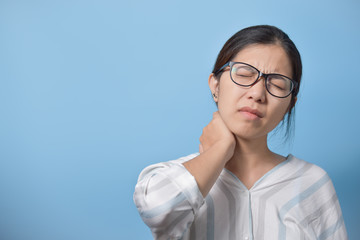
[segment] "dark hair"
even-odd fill
[[[287,118],[286,137],[289,137],[291,130],[291,126],[293,121],[294,109],[297,95],[299,91],[302,73],[302,64],[300,54],[295,45],[288,35],[278,28],[273,26],[265,25],[257,25],[259,26],[254,26],[243,29],[236,33],[225,43],[218,56],[212,72],[217,79],[219,79],[223,71],[218,72],[219,69],[225,64],[233,59],[241,50],[250,45],[255,44],[278,44],[285,50],[290,60],[292,68],[292,79],[298,83],[296,88],[292,91],[289,109],[287,113]]]

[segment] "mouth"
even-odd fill
[[[259,111],[255,109],[253,109],[249,107],[244,107],[239,110],[239,111],[245,115],[247,117],[253,120],[256,119],[263,118],[264,116],[264,114]]]

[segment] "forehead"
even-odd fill
[[[236,62],[242,62],[247,63],[255,67],[261,71],[265,73],[277,73],[285,75],[291,77],[292,73],[291,62],[288,56],[283,47],[277,44],[252,44],[239,51],[232,60]]]

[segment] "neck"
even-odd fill
[[[243,139],[236,137],[236,141],[237,141],[233,157],[228,161],[225,167],[238,177],[238,179],[248,188],[246,189],[251,189],[254,184],[258,180],[274,167],[286,159],[284,157],[274,153],[270,151],[267,145],[267,135],[258,139],[251,140]]]
[[[282,160],[280,156],[270,151],[267,144],[267,137],[266,135],[262,137],[257,139],[246,139],[240,138],[236,136],[236,145],[233,157],[230,159],[225,167],[233,172],[238,172],[239,169],[245,170],[250,170],[256,168],[260,166],[269,165],[276,165]]]

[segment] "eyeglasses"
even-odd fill
[[[245,87],[250,87],[254,85],[263,77],[265,81],[265,88],[272,96],[280,98],[285,98],[291,94],[293,90],[297,87],[297,82],[283,75],[273,73],[269,74],[265,74],[260,71],[254,67],[246,63],[240,62],[231,62],[231,61],[223,65],[217,72],[216,70],[215,75],[219,74],[221,71],[225,71],[225,67],[230,66],[230,76],[232,81],[236,84]]]

